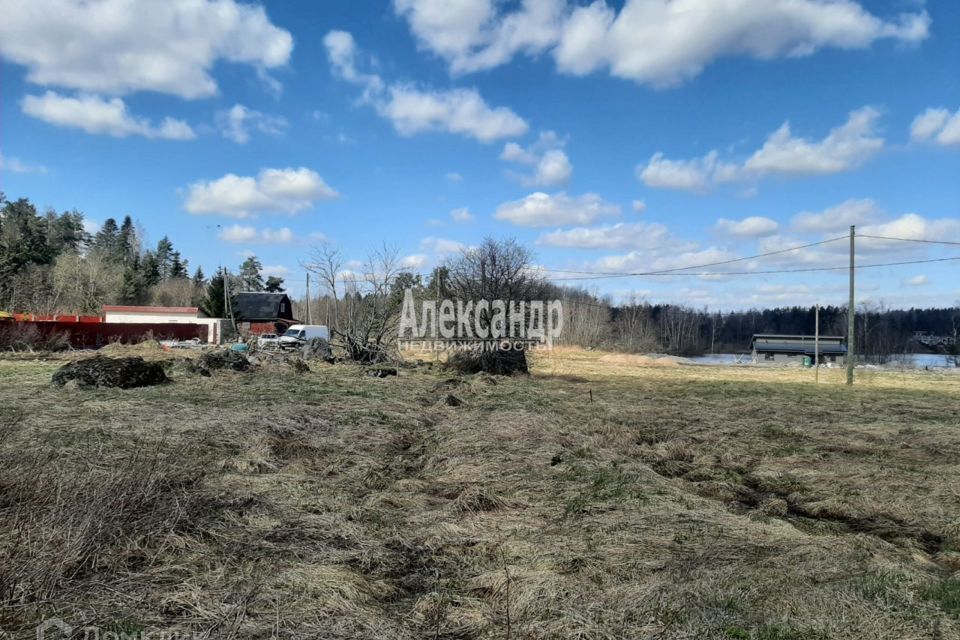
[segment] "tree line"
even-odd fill
[[[263,279],[261,262],[254,255],[245,259],[236,276],[223,267],[208,281],[199,265],[191,275],[189,262],[176,248],[168,236],[163,237],[152,247],[144,247],[144,233],[129,215],[122,219],[108,218],[94,234],[85,230],[83,213],[75,210],[60,212],[50,209],[42,213],[27,199],[9,200],[0,192],[0,311],[42,314],[99,314],[104,304],[120,304],[170,306],[199,306],[213,317],[223,317],[223,290],[281,291],[284,280],[273,276]]]

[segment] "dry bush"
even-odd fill
[[[41,331],[36,325],[16,322],[0,321],[0,351],[49,351],[53,352],[67,350],[70,346],[68,333],[64,331]]]

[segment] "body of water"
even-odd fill
[[[922,353],[920,354],[908,354],[904,356],[906,366],[918,368],[931,367],[953,367],[952,363],[948,363],[945,356],[937,354]],[[693,362],[697,364],[718,365],[735,365],[739,356],[741,363],[748,364],[752,362],[750,354],[740,356],[733,354],[708,354],[689,358]],[[886,366],[896,366],[902,360],[898,359]]]

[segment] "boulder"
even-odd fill
[[[313,338],[305,342],[301,349],[303,360],[319,359],[329,363],[336,362],[328,341],[322,338]]]
[[[236,351],[223,349],[225,350],[207,351],[198,358],[198,363],[201,368],[209,372],[224,369],[230,369],[236,371],[246,371],[250,369],[251,364],[245,354]]]
[[[61,387],[71,382],[82,388],[118,388],[125,389],[162,384],[169,381],[162,364],[155,362],[146,362],[140,357],[131,357],[113,358],[100,355],[92,358],[71,362],[63,366],[54,373],[52,382]]]

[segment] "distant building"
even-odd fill
[[[140,325],[175,324],[196,325],[206,327],[206,342],[213,344],[220,344],[222,336],[222,325],[223,319],[206,317],[197,307],[173,307],[151,306],[113,305],[103,305],[103,322],[110,324],[135,324]]]
[[[233,310],[238,332],[245,336],[267,333],[283,333],[290,325],[298,323],[292,313],[292,304],[286,293],[249,292],[242,292],[234,295],[232,299]]]
[[[751,346],[754,363],[763,362],[781,362],[802,361],[805,355],[813,359],[815,354],[816,337],[812,335],[795,335],[755,334],[752,339]],[[819,342],[820,364],[844,363],[847,351],[846,338],[841,336],[819,336]]]

